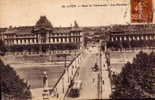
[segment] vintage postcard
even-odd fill
[[[155,98],[155,0],[0,0],[0,59],[1,99],[4,100],[82,100],[95,99],[93,100],[110,99],[136,99]]]

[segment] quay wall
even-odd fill
[[[4,59],[5,63],[9,64],[14,63],[39,63],[54,62],[60,62],[64,61],[64,57],[58,57],[57,54],[44,55],[36,54],[27,55],[23,55],[17,54],[19,55],[6,55],[3,57],[3,61]],[[70,56],[67,56],[66,60],[69,61],[70,61],[74,58],[75,54],[70,54]]]

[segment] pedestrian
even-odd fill
[[[93,78],[93,84],[95,82],[95,78]]]
[[[104,86],[104,79],[102,82]]]
[[[57,97],[58,99],[59,95],[57,92]]]

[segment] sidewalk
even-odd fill
[[[97,73],[92,71],[91,67],[93,67],[97,61],[96,56],[93,52],[89,52],[88,55],[83,63],[81,64],[79,73],[80,73],[79,79],[82,80],[82,88],[80,92],[80,97],[77,99],[96,99],[97,97]]]
[[[95,50],[97,49],[92,50],[88,51],[85,52],[83,58],[85,59],[80,63],[79,67],[80,65],[79,72],[79,76],[75,78],[78,80],[81,80],[82,82],[82,86],[80,92],[80,96],[78,98],[66,97],[65,96],[65,100],[80,99],[80,100],[97,99],[98,97],[98,72],[96,72],[92,71],[92,67],[94,67],[95,63],[98,63],[99,66],[99,58],[98,51]],[[103,77],[102,79],[104,80],[104,84],[102,86],[102,98],[105,99],[109,99],[109,96],[111,93],[110,81],[108,75],[107,67],[102,67],[102,77]],[[63,98],[60,98],[52,97],[50,95],[49,100],[60,100],[60,99],[62,100]],[[36,98],[32,100],[42,100],[42,96],[38,97]],[[102,65],[104,65],[105,59],[103,55],[102,58]]]
[[[109,73],[107,69],[109,69],[107,68],[108,67],[107,64],[105,64],[105,57],[104,54],[102,54],[102,65],[103,65],[103,67],[102,67],[102,78],[104,82],[104,84],[102,85],[102,97],[103,99],[110,99],[110,96],[112,92],[111,92],[111,83],[110,83],[110,79],[108,75]],[[105,66],[104,66],[105,65]]]
[[[106,71],[105,68],[102,72],[102,76],[104,81],[104,83],[102,87],[102,94],[103,92],[102,97],[104,99],[110,99],[111,91],[111,85],[110,80],[108,76],[108,71]]]

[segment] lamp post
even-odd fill
[[[102,57],[103,56],[105,57],[105,64],[107,67],[109,72],[110,84],[111,82],[111,74],[110,70],[109,65],[107,62],[108,58],[106,57],[108,56],[107,53],[107,42],[108,42],[110,38],[108,34],[106,32],[105,34],[101,36],[99,48],[100,55],[99,60],[100,58],[100,67],[99,78],[99,82],[98,86],[99,84],[98,97],[100,99],[102,99],[103,93],[103,86],[102,86],[104,81],[103,80],[102,74],[103,72],[102,73],[103,69],[102,67],[103,67],[102,63],[103,65],[102,60],[103,60]],[[102,54],[104,48],[104,54],[105,55],[102,55]],[[102,46],[104,43],[104,47],[103,49]]]
[[[66,63],[67,59],[66,59],[68,55],[69,57],[69,54],[62,54],[60,55],[56,55],[59,57],[64,57],[65,61],[64,59],[64,64],[65,70],[67,73],[68,79],[68,83],[70,80],[69,79],[69,75],[68,68]]]
[[[107,43],[110,39],[110,36],[106,34],[105,35],[106,39],[105,40],[105,54],[106,64],[108,72],[108,75],[110,79],[110,87],[112,91],[112,77],[110,65],[110,54],[107,49]]]
[[[44,71],[43,74],[43,88],[47,88],[48,86],[48,76],[46,71]]]
[[[49,98],[49,92],[48,83],[48,79],[47,72],[45,70],[43,73],[43,90],[42,97],[43,95],[43,100],[48,100]]]
[[[99,53],[99,63],[100,69],[98,75],[98,81],[99,79],[98,83],[99,81],[98,86],[99,84],[98,89],[98,99],[102,99],[102,80],[103,82],[102,75],[102,53],[101,55],[102,51],[102,42],[104,41],[100,40]]]

